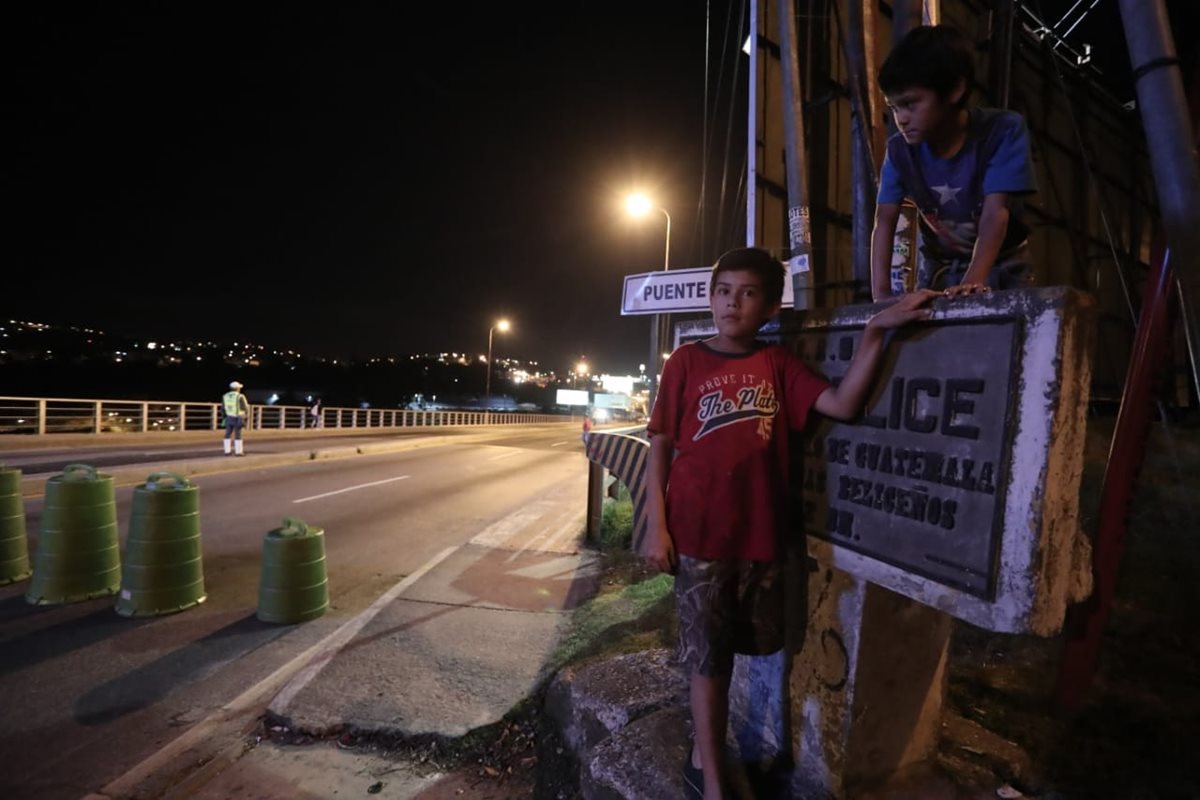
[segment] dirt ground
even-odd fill
[[[1021,746],[1032,762],[1030,774],[1015,782],[1034,796],[1136,800],[1200,797],[1196,754],[1200,752],[1200,645],[1195,618],[1200,598],[1200,430],[1195,425],[1157,423],[1148,432],[1146,461],[1137,481],[1113,612],[1106,630],[1099,669],[1084,708],[1075,715],[1055,712],[1053,701],[1062,638],[1004,636],[961,625],[955,635],[949,699],[952,710]],[[1082,505],[1084,530],[1095,530],[1097,503],[1114,419],[1094,416],[1090,421]],[[963,753],[947,752],[948,759],[963,767]]]

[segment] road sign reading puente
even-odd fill
[[[646,315],[668,313],[705,312],[709,310],[709,289],[712,277],[712,267],[704,267],[642,273],[625,276],[622,299],[621,315]],[[791,281],[785,281],[782,307],[792,307],[793,298]]]

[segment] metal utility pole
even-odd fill
[[[773,0],[751,0],[749,64],[746,195],[746,247],[759,247],[781,255],[789,246],[788,162],[792,157],[788,148],[784,109],[781,99],[784,95],[784,65],[780,43],[783,35],[780,31],[781,20],[778,12],[782,5],[785,17],[793,17],[793,7]]]
[[[1170,335],[1169,311],[1173,278],[1170,253],[1155,252],[1152,257],[1114,431],[1105,468],[1095,531],[1092,535],[1093,593],[1088,599],[1068,609],[1056,688],[1056,703],[1066,710],[1077,710],[1083,707],[1098,664],[1104,633],[1112,610],[1136,478],[1145,457],[1148,427],[1151,421],[1156,379],[1163,369]]]
[[[1200,230],[1200,170],[1197,165],[1196,145],[1171,28],[1164,0],[1118,0],[1134,76],[1138,105],[1142,118],[1163,225],[1179,281],[1180,305],[1188,341],[1193,378],[1200,394]]]
[[[922,24],[924,15],[924,3],[920,0],[893,0],[892,9],[892,42],[893,46],[901,40],[908,32]]]
[[[652,411],[658,388],[658,378],[663,361],[662,351],[663,345],[669,341],[669,314],[655,314],[651,319],[649,359],[647,363],[648,400],[647,409],[648,413]],[[671,233],[671,217],[665,208],[659,207],[659,211],[666,217],[666,241],[664,253],[664,271],[669,270],[670,237]]]
[[[1010,107],[1012,59],[1015,42],[1014,36],[1016,13],[1014,0],[995,0],[991,16],[990,35],[990,60],[991,70],[990,83],[995,107],[1005,109]]]
[[[748,105],[746,195],[746,247],[756,247],[757,220],[758,216],[757,198],[758,162],[758,108],[759,94],[758,90],[759,72],[759,5],[762,0],[750,0],[749,5],[749,33],[750,39],[748,77]]]
[[[882,94],[878,84],[877,34],[879,23],[879,8],[877,0],[862,0],[861,13],[857,14],[861,28],[861,38],[863,49],[863,86],[865,90],[865,106],[868,111],[868,131],[870,135],[872,161],[876,174],[881,163],[886,139],[883,126],[884,106]]]
[[[941,19],[940,4],[941,0],[924,0],[922,12],[923,25],[936,25],[940,23]]]
[[[796,18],[794,0],[778,0],[780,43],[782,66],[783,111],[788,205],[787,216],[790,251],[789,267],[793,284],[794,306],[795,310],[804,310],[812,307],[813,282],[811,268],[811,231],[807,176]]]
[[[878,190],[879,168],[882,162],[885,139],[883,135],[883,115],[876,75],[875,36],[877,15],[876,4],[870,0],[851,0],[846,25],[842,27],[842,48],[845,56],[849,80],[852,115],[851,122],[852,218],[852,271],[858,300],[870,296],[870,273],[871,241]],[[903,25],[911,23],[910,14],[915,8],[917,25],[920,19],[920,0],[897,0],[894,10],[903,16],[894,19],[894,38]]]

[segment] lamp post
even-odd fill
[[[488,339],[488,349],[486,369],[485,390],[485,407],[490,419],[491,408],[490,407],[490,381],[492,370],[492,355],[493,333],[497,328],[503,333],[509,331],[511,326],[507,319],[500,319],[494,325],[489,328]]]
[[[670,234],[671,226],[671,217],[665,208],[657,207],[645,194],[635,193],[626,198],[626,209],[633,218],[642,218],[656,208],[663,214],[666,220],[666,237],[664,255],[664,271],[669,269]]]
[[[669,337],[669,314],[659,314],[652,317],[650,336],[650,358],[647,377],[648,395],[648,412],[652,410],[657,388],[657,379],[662,360],[660,343],[665,343]],[[666,218],[666,227],[664,257],[664,271],[669,270],[671,218],[666,209],[656,205],[644,194],[636,193],[626,197],[626,210],[634,218],[644,217],[656,208]]]

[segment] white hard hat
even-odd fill
[[[239,390],[243,388],[243,384],[235,380],[229,384],[230,388],[235,390]]]

